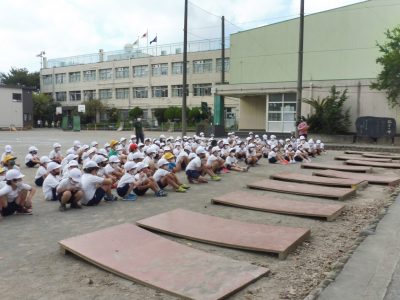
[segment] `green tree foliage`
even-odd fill
[[[371,85],[371,89],[381,90],[385,90],[386,92],[389,104],[393,107],[400,104],[399,100],[400,90],[400,27],[397,27],[392,30],[388,30],[385,34],[387,39],[384,44],[377,44],[382,55],[376,59],[376,62],[384,67],[377,78],[377,81]]]
[[[164,113],[164,118],[170,121],[179,120],[183,119],[182,118],[182,109],[181,107],[171,106],[166,109]]]
[[[117,108],[113,107],[107,110],[108,116],[108,121],[112,123],[117,123],[119,118],[119,110]]]
[[[194,107],[189,111],[188,116],[188,118],[190,122],[194,123],[198,123],[203,120],[209,115],[204,113],[202,109],[203,108],[198,107]]]
[[[350,125],[350,118],[349,109],[344,110],[344,103],[348,98],[347,93],[347,89],[342,92],[336,90],[336,86],[332,86],[330,93],[328,96],[322,99],[319,98],[315,99],[304,99],[303,102],[308,104],[313,107],[315,111],[313,115],[309,116],[306,120],[310,127],[310,131],[315,133],[336,134],[347,132]]]
[[[156,108],[154,111],[154,115],[157,120],[159,124],[166,122],[167,120],[164,116],[164,114],[166,110],[166,108]]]
[[[135,107],[129,111],[129,114],[128,112],[130,118],[132,119],[136,119],[143,116],[143,109],[140,109],[142,108],[135,106],[137,107]]]
[[[11,68],[11,69],[8,74],[4,73],[0,73],[0,82],[4,84],[16,86],[19,86],[32,87],[39,91],[40,87],[40,77],[39,72],[35,72],[31,73],[25,68]]]
[[[91,99],[93,100],[87,100],[82,102],[83,105],[85,105],[85,112],[82,116],[82,118],[85,122],[86,123],[96,123],[96,117],[97,113],[101,113],[105,111],[106,111],[107,107],[101,100],[95,99]]]
[[[44,94],[38,93],[33,93],[32,97],[33,101],[33,118],[36,125],[37,120],[39,120],[43,121],[43,123],[46,121],[50,122],[54,120],[56,108],[59,105],[48,96]]]

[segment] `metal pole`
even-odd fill
[[[223,15],[221,18],[222,23],[221,26],[221,36],[222,40],[221,55],[221,83],[224,84],[225,82],[225,36],[225,19]]]
[[[187,82],[187,29],[188,7],[188,0],[185,0],[184,21],[184,39],[183,60],[183,82],[182,93],[183,91],[182,100],[182,136],[185,136],[187,131],[187,124],[186,107],[187,105],[186,100],[187,86],[186,88]]]
[[[304,28],[304,0],[301,0],[300,13],[299,35],[299,40],[298,61],[298,66],[297,87],[297,108],[296,113],[297,121],[299,121],[301,117],[302,92],[302,85],[303,63],[303,50]]]

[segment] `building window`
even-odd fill
[[[211,92],[212,84],[210,83],[206,83],[208,84],[194,84],[193,87],[193,95],[196,96],[211,96]]]
[[[152,89],[152,97],[155,98],[168,97],[168,86],[153,86]]]
[[[216,63],[216,72],[221,72],[222,70],[222,60],[221,58],[217,58]],[[229,72],[230,68],[230,60],[229,58],[225,58],[225,72]]]
[[[12,101],[15,102],[21,102],[22,100],[22,94],[20,93],[13,93],[12,96]]]
[[[153,64],[152,67],[152,76],[164,76],[168,75],[168,64],[164,63],[165,64]]]
[[[183,85],[173,85],[171,86],[172,92],[172,97],[182,97],[183,95]],[[189,94],[189,87],[190,86],[186,85],[186,96],[190,95]]]
[[[43,84],[46,85],[51,85],[52,83],[52,77],[53,79],[52,75],[43,75]]]
[[[102,100],[107,99],[111,99],[112,97],[112,90],[110,89],[100,89],[99,92],[99,98]]]
[[[56,101],[66,101],[66,92],[57,92],[55,93],[56,95]]]
[[[53,94],[51,93],[44,93],[48,98],[49,99],[53,100]]]
[[[129,78],[129,67],[118,67],[120,68],[115,68],[115,74],[117,79],[124,78]]]
[[[193,73],[197,74],[202,73],[208,73],[212,72],[212,60],[210,59],[206,59],[208,60],[199,60],[193,61]]]
[[[96,90],[84,90],[83,92],[84,96],[84,100],[92,100],[96,99]]]
[[[146,87],[134,87],[133,90],[133,98],[148,98],[148,88]]]
[[[69,94],[69,100],[72,101],[81,101],[81,91],[70,91]]]
[[[83,80],[86,81],[95,81],[96,79],[96,71],[94,70],[90,70],[86,71],[83,71],[83,77],[84,75]]]
[[[58,84],[62,84],[66,83],[66,73],[62,73],[60,74],[55,74],[55,83]]]
[[[129,97],[129,88],[117,88],[116,91],[116,99],[128,99]]]
[[[183,62],[176,62],[172,63],[172,74],[176,75],[183,74]],[[189,62],[187,62],[187,73],[189,73]]]
[[[134,66],[133,69],[133,76],[136,77],[143,77],[148,76],[148,65],[142,65],[138,66]]]
[[[99,80],[107,80],[112,79],[112,69],[110,68],[108,69],[100,69],[99,72]]]
[[[268,113],[267,130],[273,132],[288,132],[295,131],[296,109],[296,93],[288,93],[284,94],[280,93],[281,94],[268,94],[268,106],[267,104]]]
[[[69,81],[70,83],[75,82],[80,82],[81,80],[81,73],[79,72],[70,72],[69,75]]]

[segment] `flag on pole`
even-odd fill
[[[155,38],[151,41],[150,42],[150,46],[153,42],[157,43],[157,36],[155,36]]]
[[[133,46],[138,45],[139,41],[139,37],[132,45]]]
[[[140,37],[143,38],[147,37],[148,32],[147,31]]]

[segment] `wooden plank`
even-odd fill
[[[274,197],[267,195],[258,195],[254,193],[240,191],[236,191],[220,196],[213,197],[212,202],[215,204],[220,204],[255,210],[288,215],[323,218],[328,221],[332,221],[340,215],[345,206],[341,204],[322,203],[318,203],[306,201],[298,201]]]
[[[333,178],[313,176],[299,173],[293,173],[285,172],[271,175],[270,178],[277,180],[295,182],[313,184],[318,185],[338,187],[342,187],[353,188],[357,189],[362,186],[366,186],[368,184],[366,181],[355,179],[349,179]]]
[[[356,191],[355,189],[319,186],[307,184],[287,182],[282,182],[274,180],[269,180],[267,179],[246,185],[250,188],[272,191],[277,192],[294,194],[335,199],[339,200],[343,200],[348,197],[355,195]]]
[[[350,150],[345,150],[344,153],[347,154],[357,154],[361,155],[367,152],[364,151],[360,151]]]
[[[246,262],[242,262],[203,252],[169,240],[131,224],[122,224],[60,241],[61,248],[78,256],[101,268],[130,280],[188,299],[221,299],[230,295],[269,272],[266,268],[258,267]]]
[[[158,215],[141,220],[136,222],[139,226],[176,236],[217,245],[235,248],[272,253],[278,254],[280,259],[284,259],[292,249],[310,237],[310,229],[267,225],[263,224],[248,223],[206,215],[182,209],[176,209]]]
[[[375,153],[366,153],[362,154],[363,157],[374,158],[389,158],[393,160],[400,160],[400,155],[397,155],[389,153],[383,154],[385,153],[379,153],[381,154]]]
[[[320,176],[339,178],[347,178],[363,180],[368,181],[369,184],[381,184],[385,185],[394,186],[398,185],[400,182],[400,177],[398,176],[388,176],[376,175],[361,173],[343,172],[331,170],[325,170],[321,171],[317,171],[312,173],[313,175]]]
[[[352,166],[340,165],[330,164],[310,163],[302,163],[300,168],[319,169],[326,169],[342,171],[349,172],[354,172],[369,173],[373,172],[371,167],[361,166]]]
[[[386,163],[393,162],[392,159],[388,158],[369,158],[360,156],[352,155],[344,155],[340,156],[337,156],[333,159],[338,160],[354,160],[367,161],[384,162],[388,162]]]
[[[366,166],[382,168],[389,168],[400,169],[400,163],[392,163],[376,162],[368,161],[352,160],[349,160],[344,162],[344,163],[349,165]]]

